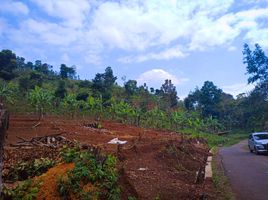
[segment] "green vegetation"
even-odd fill
[[[50,106],[51,104],[52,99],[53,97],[51,93],[50,95],[50,92],[37,86],[35,86],[35,88],[29,92],[29,93],[28,97],[31,105],[35,107],[39,117],[39,120],[42,119],[44,113],[46,108]]]
[[[267,89],[268,78],[268,58],[258,44],[255,50],[251,51],[248,45],[245,45],[243,53],[247,72],[249,75],[248,83],[256,83],[255,89],[248,94],[239,94],[236,99],[231,95],[224,92],[210,81],[205,81],[203,86],[199,89],[198,87],[193,91],[183,100],[179,99],[176,89],[171,80],[166,80],[159,89],[151,88],[149,89],[147,85],[138,86],[136,80],[128,80],[124,79],[124,85],[120,86],[116,83],[117,77],[114,75],[111,67],[107,67],[103,73],[96,73],[94,80],[79,80],[75,70],[75,66],[69,67],[62,63],[59,72],[53,71],[53,66],[38,60],[34,62],[25,62],[24,58],[16,56],[11,50],[2,50],[0,53],[0,94],[1,102],[4,102],[11,111],[16,112],[36,112],[38,115],[38,119],[42,119],[44,114],[61,115],[68,116],[71,118],[80,117],[91,117],[97,119],[104,119],[113,120],[138,126],[159,129],[165,129],[192,135],[196,137],[206,137],[211,145],[230,144],[245,136],[232,133],[241,132],[261,131],[268,128],[267,122],[268,114]],[[227,136],[217,136],[218,133],[224,132],[232,130]]]
[[[13,182],[26,180],[35,176],[38,176],[44,173],[50,168],[54,166],[56,164],[55,161],[45,158],[39,158],[41,159],[36,159],[32,161],[21,162],[17,163],[14,167],[11,168],[9,172],[5,178],[6,179]]]
[[[32,181],[34,180],[28,179],[30,180],[27,180],[18,184],[14,189],[9,189],[4,187],[2,193],[2,197],[1,195],[0,199],[4,199],[21,200],[32,200],[36,199],[37,195],[38,195],[39,189],[42,184],[42,182],[41,181],[37,182]]]
[[[62,199],[65,199],[72,194],[79,199],[85,200],[86,199],[106,199],[115,200],[120,199],[120,190],[117,183],[118,175],[116,169],[116,158],[110,155],[106,156],[102,155],[98,152],[94,154],[89,151],[85,150],[81,151],[77,149],[70,149],[66,148],[68,149],[63,149],[62,154],[63,159],[67,162],[74,162],[75,166],[73,170],[69,171],[64,177],[59,177],[58,182],[58,190]]]

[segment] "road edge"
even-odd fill
[[[215,195],[217,200],[236,200],[235,195],[232,189],[231,184],[228,177],[227,177],[225,172],[223,162],[222,164],[222,159],[219,153],[219,148],[217,147],[212,149],[213,157],[212,162],[211,160],[212,174],[212,179],[213,185],[215,189]]]

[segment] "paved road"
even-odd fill
[[[230,180],[232,188],[236,195],[238,200],[268,200],[268,155],[256,155],[253,153],[249,153],[247,146],[247,141],[245,140],[233,146],[229,147],[225,147],[220,149],[220,153],[226,173]]]

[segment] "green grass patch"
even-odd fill
[[[230,146],[235,144],[241,141],[242,140],[247,139],[247,138],[249,134],[248,132],[239,130],[235,131],[233,131],[225,135],[220,136],[215,134],[210,133],[200,132],[194,130],[188,129],[186,129],[182,131],[183,134],[188,135],[195,138],[205,138],[207,141],[210,148],[221,146]]]

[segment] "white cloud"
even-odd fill
[[[234,46],[230,46],[230,48],[229,46],[227,50],[230,52],[236,51],[237,49],[238,48]]]
[[[168,60],[176,58],[182,58],[188,55],[182,51],[180,47],[174,47],[155,53],[151,53],[143,54],[136,56],[129,56],[121,58],[118,59],[119,62],[125,63],[129,63],[138,62],[136,63],[143,62],[149,60]]]
[[[97,65],[98,66],[102,64],[102,60],[100,56],[99,56],[97,52],[86,52],[85,55],[84,59],[86,63],[91,64]]]
[[[52,16],[57,17],[63,20],[63,24],[74,28],[81,27],[86,19],[88,15],[91,8],[90,1],[84,0],[35,0],[31,0],[43,9],[48,15]]]
[[[71,53],[75,51],[83,54],[84,62],[89,63],[100,64],[102,55],[109,55],[112,51],[120,50],[126,52],[126,57],[117,59],[121,62],[142,62],[150,60],[161,60],[180,59],[195,51],[206,51],[218,46],[223,46],[230,50],[234,50],[232,42],[243,33],[243,38],[253,43],[257,42],[264,47],[268,47],[268,27],[267,23],[268,17],[268,7],[259,8],[256,6],[247,10],[241,10],[230,12],[230,8],[238,3],[233,0],[220,0],[216,1],[206,0],[150,0],[142,1],[136,0],[112,1],[80,0],[31,0],[34,6],[35,5],[49,16],[42,18],[30,15],[28,19],[23,18],[19,20],[19,25],[9,24],[10,28],[0,31],[0,33],[8,35],[10,41],[15,42],[23,46],[31,45],[32,48],[47,45],[52,48],[59,49],[60,53]],[[0,9],[10,12],[16,12],[26,14],[31,14],[26,4],[18,1],[5,0]],[[18,9],[11,9],[13,5]],[[260,20],[265,21],[260,24]],[[60,50],[64,47],[64,51]]]
[[[262,29],[255,29],[251,30],[246,34],[245,38],[250,40],[252,44],[253,43],[258,43],[263,47],[264,47],[268,48],[268,28],[264,28]]]
[[[28,9],[27,5],[24,4],[24,3],[16,1],[9,0],[5,0],[1,2],[0,11],[1,12],[8,12],[14,14],[22,14],[27,15],[29,13],[29,9]]]
[[[238,83],[236,84],[224,86],[222,86],[223,91],[226,93],[231,94],[235,97],[239,94],[243,93],[247,93],[254,89],[255,86],[252,84]]]
[[[161,86],[165,81],[167,79],[171,80],[174,85],[179,85],[185,82],[189,81],[189,79],[185,78],[178,78],[174,75],[162,69],[152,69],[141,74],[137,79],[138,84],[141,85],[144,83],[145,83],[149,86],[160,88]]]
[[[61,56],[61,61],[62,59],[63,63],[69,62],[70,60],[70,58],[68,54],[66,53],[65,53]]]
[[[32,19],[28,19],[24,21],[20,24],[20,29],[11,29],[9,35],[12,40],[16,40],[18,42],[23,43],[28,42],[26,43],[38,44],[42,43],[51,45],[68,46],[73,42],[76,41],[81,33],[78,31],[74,31],[70,28],[65,27],[58,24],[45,21],[39,21]]]

